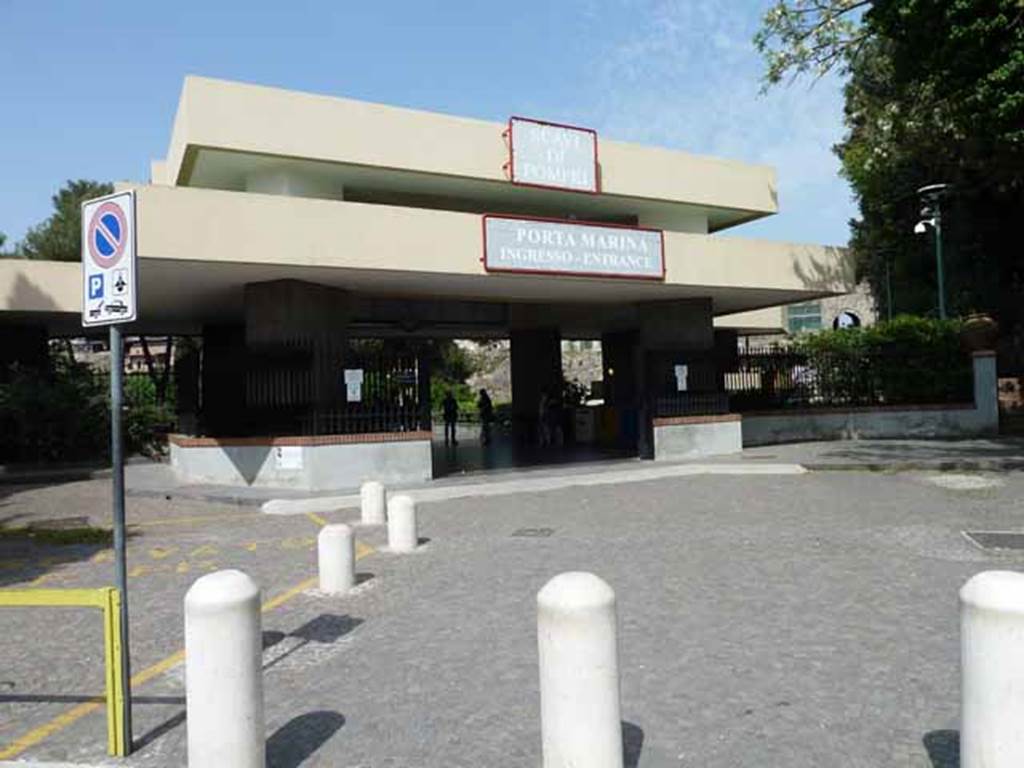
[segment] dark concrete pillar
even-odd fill
[[[210,325],[203,328],[200,415],[200,430],[207,435],[224,437],[242,434],[246,431],[245,416],[246,374],[245,327],[240,325]]]
[[[538,435],[538,418],[541,393],[546,390],[550,396],[561,398],[562,376],[561,345],[560,331],[556,328],[531,328],[510,331],[511,381],[513,405],[513,429],[518,441],[536,443]]]
[[[351,298],[348,292],[337,288],[294,280],[280,280],[245,285],[245,343],[251,357],[257,363],[251,372],[249,390],[255,405],[276,409],[323,411],[343,407],[346,401],[343,374],[347,330],[351,315]]]
[[[712,303],[709,298],[650,302],[639,305],[645,377],[641,409],[641,455],[652,457],[653,419],[657,415],[660,399],[667,399],[663,405],[671,404],[671,399],[678,396],[675,372],[675,365],[685,364],[688,368],[688,392],[719,392],[720,377],[715,360],[715,341],[713,324]]]
[[[644,351],[640,330],[631,330],[606,333],[602,335],[602,346],[604,397],[607,406],[606,417],[612,422],[613,440],[618,447],[636,449],[642,455],[645,448],[646,431],[645,424],[646,415],[644,397],[646,372],[644,362]]]
[[[201,384],[200,379],[201,370],[200,348],[192,338],[179,341],[173,372],[175,387],[175,404],[179,432],[193,435],[198,434]]]

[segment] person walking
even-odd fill
[[[492,425],[494,417],[493,405],[486,389],[480,389],[477,404],[480,421],[481,435],[481,441],[484,446],[489,445],[491,441],[492,431]]]
[[[449,445],[449,438],[452,445],[458,445],[456,432],[456,428],[458,417],[458,405],[450,388],[442,402],[445,436],[445,444]]]

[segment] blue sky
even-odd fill
[[[761,62],[750,42],[769,0],[570,0],[506,3],[441,1],[226,2],[177,0],[173,3],[0,0],[0,228],[12,241],[50,213],[50,195],[68,178],[147,180],[149,159],[164,156],[183,76],[199,74],[496,120],[519,114],[594,127],[601,136],[774,165],[779,173],[781,214],[731,231],[737,235],[844,245],[854,207],[830,148],[841,136],[841,84],[834,78],[777,89],[763,97],[758,95]]]

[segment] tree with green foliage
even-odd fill
[[[780,83],[785,77],[795,78],[804,74],[824,75],[834,68],[847,69],[858,57],[871,32],[858,23],[858,16],[864,9],[872,4],[871,0],[778,0],[764,15],[762,26],[754,38],[755,45],[765,58],[767,67],[764,79],[764,88]]]
[[[1024,346],[1024,254],[1013,233],[1024,206],[1024,0],[779,0],[768,12],[754,42],[766,58],[766,88],[789,77],[839,70],[849,76],[845,91],[846,136],[835,149],[858,200],[861,214],[852,223],[851,243],[860,276],[868,279],[881,311],[886,314],[886,280],[889,275],[898,311],[930,315],[936,307],[936,274],[932,237],[914,236],[914,225],[922,216],[917,188],[934,183],[949,183],[952,189],[942,203],[947,303],[954,312],[987,311],[997,316],[1003,328],[1002,358],[1015,367],[1024,366],[1024,359],[1010,361]]]
[[[476,396],[467,383],[468,378],[476,371],[471,355],[454,341],[447,339],[434,340],[431,346],[431,407],[433,412],[439,410],[446,393],[450,390],[458,403],[460,413],[467,414],[476,411]]]
[[[22,241],[17,244],[13,252],[4,255],[36,260],[79,261],[81,252],[81,205],[83,201],[112,193],[113,184],[82,179],[70,180],[51,198],[54,211],[45,221],[29,229]]]
[[[972,371],[969,356],[964,353],[960,337],[961,325],[959,321],[909,316],[901,316],[871,326],[836,330],[829,329],[802,335],[794,341],[793,350],[804,356],[819,382],[828,391],[847,395],[851,402],[869,393],[879,394],[884,402],[920,404],[967,400],[971,391]]]

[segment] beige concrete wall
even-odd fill
[[[742,334],[780,334],[787,333],[787,304],[763,309],[724,315],[715,318],[715,327],[733,329]],[[855,312],[865,326],[874,324],[878,319],[875,303],[867,284],[860,284],[854,290],[820,298],[822,322],[823,329],[831,328],[832,321],[843,311],[847,310]]]
[[[786,331],[785,313],[783,305],[761,309],[719,316],[714,319],[714,328],[733,329],[742,334],[755,333],[782,333]]]
[[[826,293],[844,292],[849,282],[847,271],[848,251],[839,247],[741,238],[737,237],[705,236],[676,232],[665,232],[667,282],[675,282],[757,288],[791,287],[796,289]]]
[[[31,261],[26,260],[9,259],[0,261],[0,312],[80,313],[82,285],[81,265],[76,262]]]
[[[864,326],[873,325],[878,319],[876,306],[867,283],[856,286],[856,290],[840,295],[821,299],[823,327],[830,328],[833,320],[843,311],[852,311],[857,314]]]
[[[482,260],[481,220],[479,215],[377,205],[210,190],[149,186],[138,188],[139,248],[142,257],[233,263],[257,263],[486,276]],[[665,232],[666,284],[803,291],[813,296],[841,288],[838,265],[844,251],[830,247],[673,232]],[[577,279],[574,284],[583,295],[588,283]]]
[[[302,158],[504,182],[508,182],[501,165],[508,156],[502,133],[506,125],[345,99],[190,76],[185,81],[164,169],[153,169],[168,183],[188,183],[189,147],[205,147],[285,157]],[[776,176],[770,167],[600,139],[599,148],[601,188],[604,193],[766,213],[777,212]]]
[[[794,298],[820,296],[827,292],[837,251],[821,247],[682,233],[665,233],[667,273],[664,282],[488,274],[483,267],[481,219],[478,215],[314,199],[157,186],[138,186],[141,319],[204,317],[247,282],[293,277],[347,287],[364,292],[391,291],[398,280],[404,294],[472,297],[539,302],[598,302],[621,307],[636,302],[713,296],[716,303],[725,296],[736,302],[763,303],[765,291],[785,292]],[[75,313],[80,312],[80,268],[79,264],[0,260],[0,311]],[[593,313],[583,304],[576,312]]]

